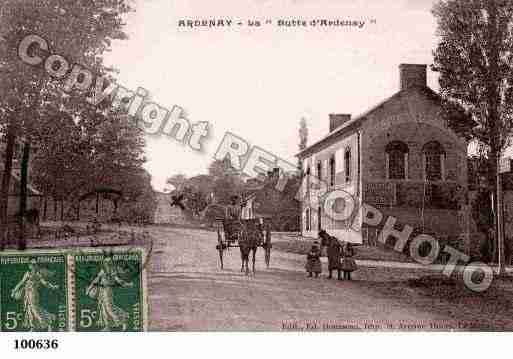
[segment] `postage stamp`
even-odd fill
[[[115,249],[95,248],[84,250],[32,250],[24,252],[11,251],[0,254],[0,331],[145,331],[148,327],[148,311],[145,267],[148,259],[145,249],[138,247],[120,247]]]
[[[143,248],[121,248],[109,251],[96,249],[72,253],[69,258],[69,263],[73,276],[73,292],[74,304],[72,312],[73,320],[73,329],[77,331],[142,331],[147,330],[148,317],[145,263],[145,257]]]
[[[0,308],[1,322],[0,327],[2,331],[69,331],[68,292],[68,276],[66,254],[62,252],[53,252],[29,251],[22,253],[6,253],[0,257]]]

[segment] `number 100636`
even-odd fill
[[[57,339],[14,339],[14,350],[43,350],[58,349],[59,344]]]

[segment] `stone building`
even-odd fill
[[[427,65],[403,64],[399,66],[400,87],[399,91],[361,115],[353,118],[348,114],[333,114],[329,116],[329,134],[297,154],[302,163],[303,171],[326,184],[328,191],[340,189],[352,195],[356,202],[369,204],[380,210],[384,219],[391,215],[397,219],[396,228],[400,230],[406,223],[419,232],[433,234],[443,238],[452,237],[458,238],[469,232],[469,214],[467,192],[467,141],[460,130],[474,125],[458,111],[458,131],[448,125],[452,122],[442,110],[440,97],[427,86]],[[376,227],[363,225],[359,213],[350,221],[337,221],[328,216],[323,205],[312,205],[311,196],[315,195],[307,184],[307,194],[302,203],[302,233],[306,236],[317,236],[317,231],[321,228],[338,237],[358,243],[374,241],[385,220]]]
[[[155,191],[156,202],[156,206],[153,223],[158,224],[171,224],[182,225],[188,222],[184,211],[177,206],[170,206],[173,202],[171,193],[167,193]]]

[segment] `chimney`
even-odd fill
[[[400,74],[400,90],[404,90],[415,86],[420,87],[427,87],[427,65],[423,64],[399,64]]]
[[[333,131],[340,126],[351,119],[351,114],[329,114],[329,132]]]

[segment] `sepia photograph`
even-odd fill
[[[0,0],[0,326],[6,348],[14,353],[57,352],[74,341],[87,345],[80,333],[103,333],[115,343],[129,337],[136,343],[153,333],[158,347],[176,335],[190,333],[193,343],[203,343],[194,333],[272,335],[273,340],[300,333],[319,338],[414,333],[431,334],[509,332],[513,330],[513,2],[507,0],[231,0]],[[226,342],[239,341],[228,335]]]

